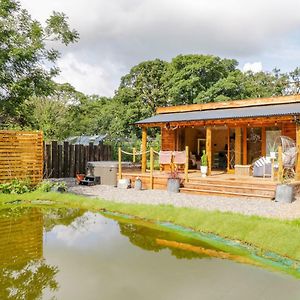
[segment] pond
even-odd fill
[[[243,254],[243,249],[230,253],[228,245],[222,249],[216,244],[151,223],[108,214],[103,214],[75,209],[27,207],[27,208],[0,210],[0,299],[132,299],[190,299],[300,299],[300,280],[292,276],[279,271],[261,267],[261,262]]]

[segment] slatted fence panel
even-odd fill
[[[0,183],[11,181],[12,179],[29,180],[33,184],[37,184],[42,180],[43,176],[43,136],[42,132],[17,131],[7,130],[2,130],[0,133]]]
[[[86,163],[89,161],[108,161],[112,160],[112,151],[111,146],[102,144],[94,145],[92,142],[88,145],[73,145],[66,142],[60,144],[56,141],[53,141],[49,144],[45,144],[44,147],[45,158],[44,159],[44,176],[47,178],[52,178],[75,177],[77,173],[86,173]]]

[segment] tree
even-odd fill
[[[117,98],[125,104],[131,104],[140,109],[142,115],[145,117],[152,115],[158,106],[166,105],[166,96],[164,86],[163,77],[167,69],[168,63],[158,59],[155,60],[143,62],[132,68],[129,73],[121,78],[121,83],[116,95]]]
[[[44,27],[38,22],[32,19],[26,10],[22,9],[19,2],[15,0],[2,0],[0,3],[0,106],[0,120],[5,123],[16,122],[22,125],[26,125],[26,117],[23,113],[22,106],[25,100],[32,96],[48,96],[53,90],[53,85],[52,78],[59,73],[59,69],[54,65],[59,56],[59,52],[49,46],[49,41],[60,41],[64,44],[67,45],[78,40],[79,36],[75,30],[71,30],[67,22],[67,17],[62,13],[54,12],[46,22]]]
[[[257,73],[249,72],[244,73],[239,70],[235,70],[226,77],[219,80],[207,90],[200,92],[194,102],[199,103],[215,102],[231,100],[277,96],[284,95],[288,82],[287,78],[285,74],[279,74],[278,70],[274,70],[272,73],[262,72]]]
[[[221,59],[220,57],[209,55],[179,55],[173,59],[169,65],[166,73],[164,77],[165,88],[168,95],[168,103],[172,105],[187,104],[193,103],[200,93],[204,92],[214,85],[218,81],[227,77],[231,72],[235,71],[238,64],[236,60],[230,59]]]

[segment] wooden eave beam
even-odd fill
[[[246,107],[255,106],[270,105],[279,104],[296,103],[300,102],[300,95],[293,95],[291,96],[283,96],[267,98],[262,98],[248,99],[231,101],[212,103],[198,104],[182,105],[178,106],[162,107],[158,107],[156,111],[157,114],[193,111],[210,110],[226,108],[233,108]]]
[[[278,124],[288,122],[294,122],[294,116],[290,115],[288,116],[265,117],[261,118],[248,118],[232,119],[212,120],[200,121],[202,120],[192,121],[173,122],[155,123],[139,124],[138,127],[164,127],[166,123],[170,123],[170,126],[188,127],[192,127],[194,126],[198,127],[209,126],[223,126],[236,127],[247,126],[251,127],[258,126],[272,126],[277,123]]]

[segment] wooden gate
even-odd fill
[[[43,136],[42,132],[17,131],[7,130],[2,130],[0,133],[0,183],[7,182],[14,179],[25,180],[29,180],[33,184],[39,183],[43,177]]]

